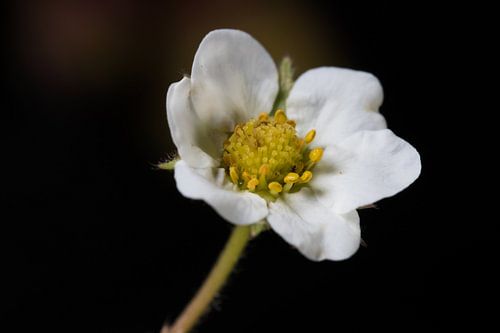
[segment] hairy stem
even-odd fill
[[[161,333],[187,333],[193,328],[201,316],[206,312],[208,307],[221,288],[224,284],[236,264],[251,236],[251,230],[249,226],[236,226],[233,231],[218,259],[208,276],[199,290],[172,326],[163,328]]]

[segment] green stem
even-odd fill
[[[177,319],[172,326],[163,328],[162,333],[186,333],[190,331],[197,322],[200,316],[204,314],[208,307],[227,279],[234,267],[251,237],[250,226],[236,226],[233,230],[231,235],[213,268],[201,287],[188,305]]]

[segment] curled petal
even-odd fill
[[[216,155],[216,150],[201,123],[199,118],[192,108],[190,97],[190,91],[191,87],[189,78],[184,77],[183,79],[170,85],[167,95],[167,117],[172,138],[178,150],[180,157],[188,163],[191,167],[202,168],[213,167],[217,165],[216,158],[211,157]]]

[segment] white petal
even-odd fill
[[[175,166],[175,178],[178,190],[186,197],[193,199],[200,199],[205,201],[211,206],[224,218],[230,222],[241,225],[251,224],[259,221],[266,217],[268,212],[266,201],[257,195],[249,192],[235,190],[231,183],[227,182],[224,169],[195,169],[191,168],[183,161],[178,161]]]
[[[168,90],[167,97],[167,117],[172,138],[175,145],[181,158],[187,162],[190,166],[198,168],[204,168],[216,166],[217,162],[210,155],[216,155],[216,150],[211,141],[206,134],[206,130],[202,127],[198,117],[192,108],[190,100],[190,79],[185,77],[181,81],[171,84]]]
[[[215,130],[228,132],[233,130],[235,125],[246,121],[262,112],[270,112],[278,91],[278,76],[276,67],[272,59],[265,49],[253,38],[243,31],[223,29],[210,32],[202,41],[194,58],[191,77],[192,83],[192,99],[196,111],[205,124]]]
[[[300,76],[293,87],[287,102],[287,116],[297,121],[297,129],[300,135],[304,135],[311,129],[315,129],[317,133],[314,145],[326,146],[339,141],[360,130],[377,130],[386,128],[385,118],[377,112],[383,100],[383,91],[378,79],[369,73],[333,67],[322,67],[307,71]]]
[[[308,258],[312,260],[341,260],[349,258],[356,252],[360,244],[360,235],[359,216],[355,210],[345,214],[337,214],[319,203],[310,189],[304,188],[296,193],[285,195],[270,205],[268,221],[273,229]]]
[[[393,195],[403,190],[419,177],[421,168],[420,155],[409,143],[398,137],[389,129],[377,131],[363,131],[354,134],[337,145],[329,147],[325,150],[323,158],[314,169],[314,175],[311,185],[320,201],[325,205],[334,209],[337,213],[344,213]]]

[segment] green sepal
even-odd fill
[[[282,60],[279,66],[279,91],[272,110],[271,114],[272,116],[277,109],[281,109],[285,110],[286,105],[286,101],[293,86],[294,82],[294,76],[295,70],[292,64],[292,61],[290,57],[286,56]]]
[[[272,229],[266,220],[263,220],[251,225],[250,226],[250,234],[252,238],[254,238],[258,236],[261,232]]]
[[[177,156],[173,157],[159,163],[156,165],[158,169],[170,171],[173,171],[175,167],[175,164],[181,159]]]

